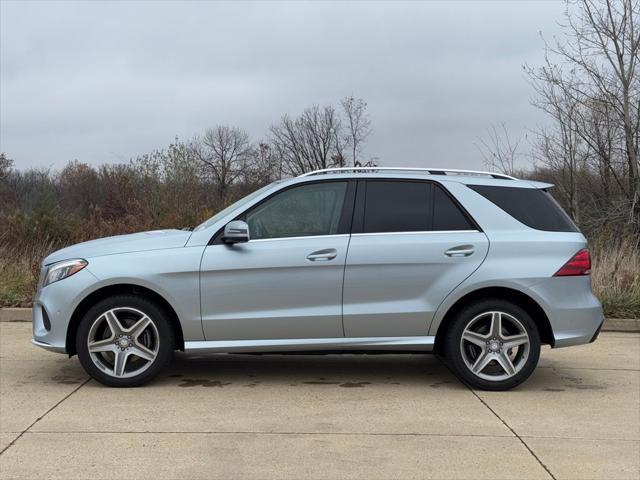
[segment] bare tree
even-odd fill
[[[312,170],[328,168],[339,165],[344,161],[339,140],[342,126],[339,116],[334,108],[330,106],[320,107],[315,105],[306,109],[299,117],[293,118],[287,115],[282,116],[280,123],[271,127],[271,142],[282,161],[283,169],[285,174],[298,175]]]
[[[610,100],[610,105],[619,115],[624,135],[625,153],[628,166],[628,188],[632,203],[630,221],[636,224],[636,228],[640,226],[640,184],[639,167],[640,109],[640,26],[640,3],[636,0],[608,0],[597,2],[593,0],[581,0],[579,14],[576,20],[570,22],[570,28],[575,42],[574,46],[559,45],[558,52],[565,58],[575,64],[581,74],[590,80],[589,88],[575,87],[576,96],[580,95],[587,101]]]
[[[494,124],[487,132],[487,138],[479,138],[480,145],[477,145],[483,158],[485,165],[491,169],[510,175],[516,175],[516,164],[519,157],[518,149],[521,141],[520,139],[512,140],[507,129],[506,125],[503,121],[498,129]]]
[[[580,171],[585,168],[588,155],[580,134],[579,121],[582,115],[583,105],[572,95],[567,86],[577,81],[573,73],[565,74],[561,67],[552,64],[547,56],[547,64],[540,69],[529,71],[532,85],[537,95],[532,104],[547,113],[553,122],[551,127],[540,128],[536,132],[537,139],[534,143],[534,160],[556,173],[554,181],[560,190],[560,195],[564,197],[564,202],[574,220],[580,222],[580,193],[577,179]]]
[[[191,144],[196,158],[201,162],[206,175],[210,177],[216,186],[219,200],[223,203],[227,202],[230,188],[233,183],[237,181],[247,167],[250,160],[252,147],[247,133],[239,128],[220,125],[206,131],[204,135],[195,139]]]
[[[639,172],[640,110],[640,2],[636,0],[567,0],[565,35],[547,47],[547,63],[542,69],[527,69],[538,95],[534,103],[552,116],[557,129],[554,135],[563,142],[564,163],[567,169],[580,168],[584,159],[602,172],[603,189],[608,203],[617,208],[618,202],[612,190],[620,191],[627,205],[627,221],[635,231],[640,231],[640,179]],[[570,175],[575,177],[576,171],[570,170]],[[547,141],[541,137],[543,145]]]
[[[11,169],[13,165],[13,160],[8,158],[4,152],[0,152],[0,180],[3,180],[7,178]]]
[[[249,188],[257,188],[270,183],[278,179],[282,178],[282,163],[276,154],[273,146],[267,141],[261,141],[254,146],[250,153],[251,158],[239,182]]]
[[[372,131],[371,126],[371,122],[367,113],[367,104],[363,99],[355,97],[352,95],[346,97],[341,100],[341,104],[346,120],[346,144],[350,151],[351,159],[350,157],[351,165],[356,166],[361,165],[359,157],[362,151],[364,145]]]
[[[10,199],[13,195],[9,183],[9,179],[13,165],[13,160],[7,157],[5,153],[0,152],[0,216],[5,213],[3,212],[10,207]]]

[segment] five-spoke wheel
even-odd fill
[[[501,390],[511,388],[521,383],[531,374],[537,364],[540,351],[540,338],[535,324],[527,312],[515,304],[502,300],[485,300],[469,305],[458,314],[451,325],[445,340],[445,350],[447,359],[452,368],[461,379],[473,387],[492,390]]]
[[[106,311],[95,320],[88,334],[88,349],[92,360],[96,366],[106,373],[115,377],[132,377],[145,371],[154,361],[158,352],[160,341],[157,328],[149,316],[141,311],[130,307],[120,307]]]
[[[164,311],[151,301],[135,295],[120,295],[99,302],[86,313],[78,330],[76,346],[83,367],[97,380],[110,386],[137,386],[149,380],[170,360],[174,347],[173,331]]]
[[[464,329],[460,342],[460,351],[465,364],[475,375],[486,380],[494,381],[507,379],[513,376],[522,369],[528,359],[529,349],[529,337],[522,323],[512,315],[499,311],[484,312],[471,320]]]

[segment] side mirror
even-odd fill
[[[243,221],[237,220],[229,222],[225,227],[222,238],[222,242],[229,244],[248,242],[250,238],[249,231],[249,227],[247,223]]]

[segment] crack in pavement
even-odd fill
[[[503,419],[469,386],[465,383],[461,382],[497,419],[514,435],[539,464],[547,473],[553,480],[557,480],[547,465],[543,463],[539,457],[532,450],[518,433]],[[439,356],[435,357],[450,371],[451,371],[448,365],[447,365]]]
[[[557,480],[556,478],[550,470],[533,451],[518,433],[490,407],[475,391],[468,387],[471,393],[490,411],[506,426],[530,453],[535,459],[544,469],[549,475],[553,480]]]
[[[17,442],[19,439],[41,420],[45,417],[62,403],[70,397],[91,380],[91,378],[88,378],[84,381],[51,407],[43,414],[34,421],[4,448],[0,451],[0,455],[1,455]]]
[[[151,430],[119,431],[98,430],[94,431],[84,430],[39,430],[35,431],[11,432],[4,433],[17,433],[33,435],[42,434],[82,435],[101,434],[106,435],[110,434],[127,435],[137,434],[150,435],[180,434],[191,435],[302,435],[310,436],[315,435],[358,436],[392,436],[457,437],[504,438],[539,439],[575,440],[588,441],[606,441],[636,443],[640,443],[640,439],[587,437],[554,436],[550,435],[520,435],[514,434],[510,435],[482,434],[458,434],[436,433],[402,432],[316,432],[302,431],[298,432],[290,431],[227,431],[205,430],[198,431],[188,430],[161,430],[155,431]]]
[[[514,435],[460,434],[428,433],[396,433],[374,432],[280,432],[274,431],[270,432],[252,431],[181,431],[178,430],[174,431],[69,431],[36,431],[22,432],[30,435],[41,434],[85,434],[89,435],[94,434],[124,434],[128,435],[135,434],[147,434],[151,435],[176,434],[203,435],[281,435],[285,436],[290,435],[303,435],[307,436],[318,435],[357,436],[399,436],[432,437],[469,437],[492,438],[514,438]]]

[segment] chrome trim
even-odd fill
[[[411,336],[407,337],[373,337],[339,338],[293,339],[253,340],[194,341],[185,341],[185,351],[197,353],[230,352],[308,351],[316,349],[321,350],[400,350],[432,351],[435,341],[435,336]]]
[[[58,347],[36,340],[32,338],[31,341],[32,344],[39,347],[52,352],[59,353],[66,353],[66,351],[64,347]]]
[[[261,242],[273,241],[294,240],[308,239],[331,238],[335,238],[348,237],[350,234],[332,234],[328,235],[319,235],[307,236],[285,237],[272,238],[258,239],[250,239],[248,243]]]
[[[352,234],[353,237],[360,236],[367,236],[390,235],[407,235],[430,234],[439,234],[462,233],[480,233],[480,230],[449,230],[445,231],[443,230],[441,231],[420,231],[398,232],[382,232],[360,233],[356,233]]]
[[[329,168],[316,170],[299,175],[299,177],[305,177],[328,173],[352,172],[356,173],[363,172],[388,171],[413,172],[426,172],[430,174],[445,174],[449,173],[458,174],[465,174],[489,176],[493,178],[500,179],[517,180],[517,178],[504,174],[493,172],[461,169],[427,168],[397,167],[342,167],[338,168]]]

